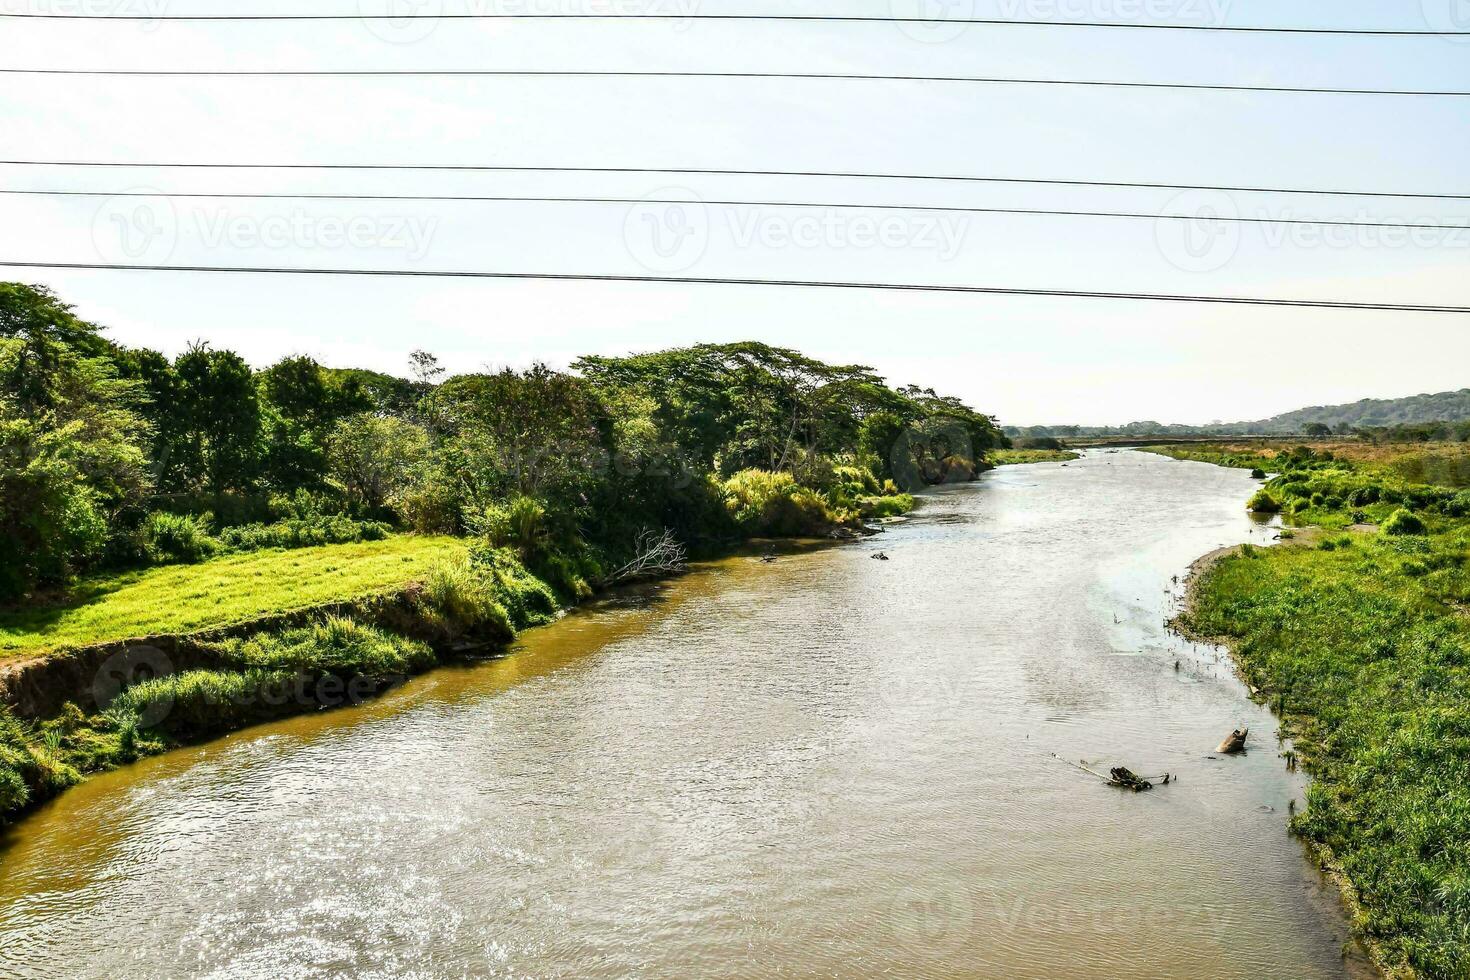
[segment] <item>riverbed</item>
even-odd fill
[[[618,595],[530,634],[503,660],[435,671],[367,705],[265,725],[89,780],[0,836],[0,975],[29,977],[624,976],[854,976],[1054,978],[1338,978],[1370,975],[1358,958],[1342,954],[1349,930],[1336,896],[1285,829],[1305,784],[1280,759],[1272,716],[1250,700],[1222,652],[1167,632],[1191,560],[1222,545],[1271,539],[1243,510],[1254,483],[1245,472],[1132,452],[1090,451],[1081,461],[1000,468],[973,484],[935,490],[914,515],[861,544],[794,551],[771,563],[742,557],[702,566],[681,580]],[[1143,795],[1113,789],[1055,758],[1178,778]],[[1248,724],[1253,748],[1245,757],[1209,759],[1224,734]]]

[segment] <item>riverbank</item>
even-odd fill
[[[0,835],[0,973],[47,977],[156,973],[289,975],[318,968],[327,953],[338,972],[370,976],[426,961],[453,975],[598,973],[678,978],[694,965],[755,959],[790,976],[846,975],[1035,976],[1109,980],[1154,963],[1178,977],[1366,980],[1340,953],[1349,933],[1338,902],[1281,826],[1305,782],[1267,751],[1212,762],[1202,758],[1230,727],[1272,728],[1214,656],[1164,632],[1172,576],[1218,543],[1262,538],[1239,505],[1251,482],[1245,473],[1120,452],[1062,465],[995,469],[977,484],[944,486],[879,538],[699,564],[675,581],[640,586],[521,635],[511,656],[433,670],[364,705],[284,719],[90,779]],[[1051,755],[1184,777],[1148,795],[1122,793],[1058,763]],[[137,907],[151,910],[119,948],[114,929]]]
[[[0,824],[9,821],[89,777],[158,753],[294,714],[358,704],[418,674],[449,663],[501,654],[523,631],[550,623],[568,610],[609,589],[558,589],[549,576],[537,575],[513,549],[474,548],[466,540],[400,537],[368,546],[345,546],[251,555],[194,566],[174,566],[122,577],[105,616],[84,602],[78,608],[18,612],[4,635],[9,661],[0,664]],[[912,494],[876,497],[863,508],[871,521],[907,514],[917,506]],[[383,588],[384,562],[415,577],[395,588]],[[822,539],[828,541],[862,537],[844,525]],[[166,596],[185,592],[200,603],[169,604]],[[276,595],[295,596],[295,606],[277,609]],[[721,551],[727,556],[753,546],[747,542]],[[368,566],[356,569],[338,569],[356,559]],[[272,567],[275,579],[261,583]]]
[[[1305,809],[1290,824],[1344,891],[1358,935],[1386,977],[1462,978],[1470,973],[1470,629],[1469,523],[1459,511],[1455,488],[1410,485],[1371,465],[1304,457],[1265,488],[1297,519],[1320,519],[1327,529],[1302,530],[1276,548],[1228,548],[1197,561],[1179,626],[1191,636],[1228,645],[1243,678],[1280,717],[1288,765],[1300,765],[1312,778]],[[1367,509],[1373,522],[1400,528],[1400,533],[1331,530],[1361,523]],[[1401,510],[1413,517],[1388,524]]]
[[[1067,450],[1029,449],[1003,449],[990,451],[987,456],[989,462],[997,466],[1008,465],[1019,465],[1049,462],[1069,462],[1082,458],[1080,453]]]

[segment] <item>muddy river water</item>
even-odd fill
[[[1252,703],[1217,651],[1173,638],[1164,628],[1191,560],[1224,544],[1270,538],[1244,514],[1249,474],[1136,453],[1095,451],[1076,463],[1001,468],[975,484],[936,491],[916,514],[868,542],[792,553],[771,564],[743,557],[704,566],[683,579],[601,603],[528,635],[505,659],[433,672],[367,705],[263,726],[90,780],[5,832],[0,841],[0,975],[33,977],[602,976],[856,976],[1044,978],[1329,978],[1363,973],[1343,952],[1347,925],[1336,898],[1286,831],[1289,804],[1304,788],[1279,757],[1271,715]],[[1180,777],[1146,795],[1115,790],[1052,757]],[[1250,725],[1256,748],[1243,758],[1209,760],[1212,748],[1236,725]]]

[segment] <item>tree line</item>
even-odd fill
[[[5,282],[0,285],[0,600],[63,588],[83,571],[205,558],[220,547],[281,546],[358,539],[395,530],[486,536],[516,545],[569,590],[623,561],[650,529],[667,530],[696,550],[760,533],[811,533],[860,520],[882,499],[929,484],[972,478],[985,467],[985,451],[1009,444],[994,419],[932,389],[892,388],[867,366],[832,364],[762,343],[707,344],[629,357],[583,357],[565,372],[539,365],[449,377],[431,353],[410,355],[411,378],[324,366],[307,356],[290,356],[257,371],[235,352],[200,341],[176,356],[116,344],[45,288]]]

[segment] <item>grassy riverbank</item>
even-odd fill
[[[590,596],[591,586],[566,570],[578,567],[577,558],[539,549],[498,546],[492,540],[400,535],[378,542],[233,555],[194,565],[172,566],[88,579],[57,603],[0,610],[0,646],[14,667],[71,648],[161,634],[205,634],[243,625],[238,635],[193,641],[189,646],[209,666],[151,677],[160,665],[148,660],[144,674],[129,668],[117,696],[90,714],[71,703],[56,717],[25,722],[0,703],[0,823],[92,775],[162,751],[291,714],[360,702],[407,678],[454,658],[465,643],[482,652],[503,648],[523,630],[550,622],[562,610]],[[725,511],[746,536],[814,536],[864,520],[906,514],[916,506],[915,497],[879,487],[870,475],[855,480],[850,492],[813,495],[783,475],[748,473],[726,488]],[[298,625],[250,627],[295,611],[307,614]],[[337,611],[311,614],[326,605]]]
[[[1357,907],[1355,926],[1392,976],[1460,979],[1470,975],[1470,570],[1470,496],[1454,487],[1409,483],[1399,476],[1402,458],[1378,454],[1358,460],[1282,448],[1271,460],[1285,471],[1264,489],[1291,521],[1334,529],[1272,549],[1247,548],[1214,564],[1196,583],[1185,625],[1196,633],[1227,639],[1249,681],[1270,697],[1312,778],[1306,811],[1295,815],[1293,827],[1347,883]]]
[[[1064,462],[1080,459],[1080,453],[1064,450],[1036,449],[1003,449],[992,451],[987,457],[993,465],[1017,465],[1050,462]]]
[[[71,703],[56,717],[27,723],[0,704],[0,821],[51,797],[88,776],[176,746],[290,714],[356,703],[442,662],[462,640],[473,639],[501,647],[525,628],[550,622],[565,601],[507,550],[481,550],[471,558],[463,542],[435,541],[423,553],[435,557],[408,586],[400,563],[396,581],[399,593],[382,602],[366,601],[344,614],[319,614],[294,627],[264,628],[247,635],[197,640],[192,647],[208,667],[171,672],[163,652],[145,647],[140,672],[125,660],[118,662],[117,694],[91,714]],[[206,565],[192,570],[204,581],[218,575]],[[350,605],[353,591],[332,597]],[[369,580],[359,576],[348,580],[358,585]]]
[[[234,555],[195,565],[174,565],[87,577],[53,603],[35,602],[0,610],[0,662],[71,647],[160,634],[186,634],[252,621],[283,613],[396,589],[423,577],[436,563],[466,553],[465,542],[449,537],[400,535],[379,541]]]

